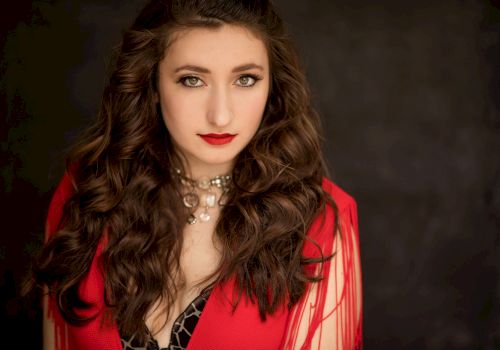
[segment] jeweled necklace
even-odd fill
[[[198,180],[191,179],[183,174],[180,169],[174,169],[182,185],[188,187],[188,192],[182,196],[184,206],[192,210],[186,222],[191,225],[195,224],[198,220],[198,218],[203,222],[208,222],[211,218],[209,211],[208,213],[209,208],[214,208],[217,204],[221,206],[225,205],[226,197],[230,187],[231,179],[231,175],[220,175],[213,178],[203,177]],[[214,187],[220,188],[223,192],[217,201],[217,194],[213,192]],[[197,217],[193,214],[200,205],[205,208]],[[203,192],[200,197],[196,192],[196,189]]]

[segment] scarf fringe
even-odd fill
[[[321,231],[319,239],[315,239],[320,245],[325,256],[335,253],[334,257],[329,261],[324,263],[322,272],[318,263],[315,274],[322,273],[324,279],[320,282],[308,284],[307,291],[291,311],[283,344],[282,349],[287,350],[333,349],[342,350],[362,349],[363,345],[362,336],[362,300],[361,293],[362,289],[359,246],[359,235],[356,204],[352,198],[350,202],[339,214],[339,223],[341,228],[342,236],[337,233],[332,237],[333,225],[331,222],[324,222],[325,226],[319,229]],[[333,217],[333,211],[326,214],[327,218]],[[327,237],[329,233],[331,237]]]

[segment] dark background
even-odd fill
[[[324,119],[325,149],[335,181],[358,200],[364,292],[364,336],[366,349],[500,349],[499,235],[500,229],[500,13],[497,2],[476,0],[379,1],[343,0],[327,1],[281,0],[276,2],[297,44],[310,81],[314,103]],[[75,136],[95,115],[103,86],[105,69],[112,47],[118,44],[122,30],[130,24],[143,1],[33,1],[17,0],[2,9],[0,16],[0,46],[3,50],[0,67],[0,197],[2,229],[0,235],[0,330],[17,348],[36,349],[40,347],[40,314],[37,301],[18,299],[18,286],[28,266],[29,258],[41,244],[45,216],[51,192],[62,174],[64,152]]]

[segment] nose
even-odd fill
[[[230,94],[229,90],[224,86],[214,86],[210,93],[209,102],[209,107],[207,113],[207,119],[209,123],[218,128],[222,128],[226,126],[231,122],[232,118],[232,110]]]

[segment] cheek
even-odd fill
[[[237,111],[237,115],[241,116],[241,120],[246,122],[248,125],[248,127],[257,128],[261,121],[267,100],[267,93],[264,91],[259,93],[244,97],[240,99],[237,104],[238,108]]]
[[[160,101],[163,118],[169,130],[186,130],[185,126],[189,125],[192,118],[197,110],[197,103],[191,98],[190,100],[186,94],[172,92],[170,93],[165,93],[160,96]]]

